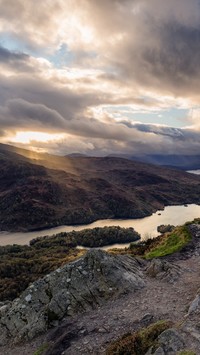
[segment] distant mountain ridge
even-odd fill
[[[164,166],[167,166],[177,168],[183,170],[193,170],[200,169],[200,155],[181,155],[168,154],[166,155],[162,154],[158,154],[136,155],[117,155],[113,154],[108,156],[113,157],[120,157],[136,161]]]
[[[73,153],[65,155],[65,157],[88,157],[88,155],[79,153]]]
[[[120,158],[108,157],[63,157],[40,153],[0,144],[0,162],[1,166],[0,173],[0,230],[24,231],[51,227],[64,224],[86,224],[98,219],[113,218],[138,218],[147,216],[167,205],[191,203],[200,203],[200,177],[184,172]]]

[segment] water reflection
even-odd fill
[[[190,173],[200,175],[200,169],[198,170],[190,170],[186,172]]]
[[[158,235],[157,230],[157,225],[165,224],[180,225],[195,218],[200,217],[200,205],[191,204],[186,207],[184,206],[168,206],[162,211],[158,211],[151,216],[140,219],[131,219],[125,220],[121,219],[117,219],[99,220],[95,222],[88,225],[74,226],[62,226],[45,230],[35,232],[19,233],[0,232],[0,245],[15,244],[28,244],[31,239],[47,235],[51,235],[62,232],[68,232],[74,230],[76,231],[88,228],[111,226],[132,227],[141,234],[142,239],[146,239],[150,237],[155,237]],[[107,247],[103,248],[107,250]]]

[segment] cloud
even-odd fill
[[[5,48],[0,46],[0,62],[4,62],[23,61],[28,60],[26,59],[30,57],[29,56],[23,53],[16,52],[12,52]]]
[[[21,127],[25,128],[34,129],[36,125],[39,130],[42,126],[47,125],[50,131],[51,127],[55,128],[56,126],[60,128],[57,129],[61,129],[65,127],[65,123],[63,117],[54,110],[50,109],[44,105],[40,104],[34,104],[21,99],[7,100],[7,108],[3,111],[9,119],[5,123],[7,127],[10,118],[10,123],[12,127],[17,123],[17,127]]]
[[[6,31],[9,35],[11,39],[16,40],[24,44],[27,49],[33,49],[42,48],[45,44],[45,50],[47,51],[51,49],[47,47],[47,42],[50,45],[57,45],[58,33],[60,26],[61,20],[64,20],[63,8],[65,8],[63,0],[49,1],[42,1],[38,7],[38,3],[32,0],[28,1],[22,0],[10,0],[9,2],[5,0],[0,0],[1,16],[0,28],[3,33]]]
[[[192,108],[189,112],[188,116],[186,118],[186,122],[188,123],[188,127],[186,128],[191,129],[196,131],[200,131],[200,108]]]
[[[179,129],[177,128],[159,125],[151,124],[132,123],[128,121],[122,121],[124,124],[131,128],[134,128],[138,130],[139,131],[146,133],[153,133],[156,135],[167,136],[173,138],[177,138],[182,140],[183,136],[184,136],[183,131],[184,133],[183,129]]]
[[[144,153],[149,152],[197,152],[199,137],[200,61],[200,4],[198,0],[169,0],[165,3],[158,0],[81,0],[69,0],[42,1],[39,7],[37,1],[14,0],[0,0],[1,15],[0,20],[0,135],[8,135],[21,130],[30,130],[62,133],[66,135],[66,141],[48,143],[51,151],[62,152],[76,150],[92,154],[108,154],[114,152]],[[191,109],[195,106],[195,113],[183,118],[183,125],[187,124],[187,128],[166,127],[167,121],[163,118],[165,126],[136,123],[128,119],[133,112],[136,121],[136,113],[161,112],[171,107]],[[39,148],[46,149],[47,145],[41,142]],[[63,56],[59,62],[58,51]],[[114,111],[119,112],[117,120]]]
[[[165,94],[184,96],[189,95],[191,98],[195,96],[199,87],[200,65],[200,3],[196,0],[187,1],[183,0],[169,1],[165,4],[157,0],[131,1],[98,1],[84,0],[84,19],[93,29],[96,35],[95,40],[94,47],[104,63],[110,66],[115,74],[111,75],[114,80],[132,87],[137,85],[141,88],[157,92],[161,90]],[[81,16],[77,11],[77,16]]]
[[[80,3],[75,0],[68,2],[57,0],[53,2],[45,1],[40,6],[32,0],[27,3],[23,0],[9,1],[1,0],[1,13],[2,35],[6,27],[8,34],[19,37],[21,42],[42,52],[55,50],[65,43],[74,56],[74,61],[80,66],[91,65],[95,67],[99,66],[104,69],[105,75],[109,76],[118,84],[125,85],[132,89],[137,85],[140,89],[158,92],[160,90],[173,96],[196,96],[199,86],[200,64],[200,5],[198,0],[181,0],[169,1],[164,4],[158,0],[123,1],[111,0],[102,1],[84,0]],[[14,15],[17,9],[18,16]]]

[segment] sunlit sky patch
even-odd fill
[[[16,143],[31,144],[31,142],[42,142],[47,143],[53,141],[59,141],[64,138],[64,135],[62,134],[52,134],[41,132],[34,132],[27,131],[29,132],[18,131],[15,136],[10,138],[10,142]]]
[[[101,0],[84,0],[80,2],[59,0],[42,2],[40,7],[34,0],[0,0],[1,9],[0,22],[0,133],[2,141],[62,154],[68,154],[74,151],[94,155],[117,153],[137,154],[154,152],[171,153],[189,154],[199,153],[200,123],[200,7],[199,0],[170,0],[166,2],[158,0]]]
[[[185,120],[188,116],[189,114],[189,110],[187,109],[183,109],[171,108],[167,110],[160,110],[154,111],[148,110],[143,112],[138,110],[135,110],[128,106],[120,106],[116,107],[110,106],[111,107],[106,107],[107,112],[110,112],[116,119],[120,120],[123,118],[127,118],[133,121],[139,121],[142,123],[148,123],[161,125],[163,124],[167,125],[171,127],[176,127],[180,128],[185,126]]]
[[[54,53],[46,57],[55,67],[60,68],[67,66],[73,65],[74,56],[73,52],[72,52],[68,49],[67,44],[62,44]]]

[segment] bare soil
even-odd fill
[[[119,298],[115,300],[109,301],[103,306],[76,316],[72,318],[65,319],[53,329],[49,330],[46,334],[28,343],[13,348],[6,347],[0,349],[0,355],[32,355],[42,344],[48,344],[49,348],[48,355],[85,355],[92,354],[97,355],[104,354],[109,343],[126,333],[132,332],[153,322],[162,319],[171,320],[183,336],[187,348],[195,351],[196,355],[200,355],[200,307],[192,314],[188,316],[188,310],[191,303],[195,298],[199,291],[200,285],[200,242],[198,237],[185,251],[166,258],[169,262],[174,264],[180,268],[181,272],[179,278],[170,282],[165,279],[158,279],[145,275],[146,286],[142,289]]]
[[[104,354],[107,345],[118,337],[128,332],[132,332],[153,322],[159,319],[168,319],[173,321],[176,325],[180,324],[180,328],[184,332],[188,347],[200,354],[200,331],[198,339],[189,332],[185,333],[187,329],[186,325],[188,321],[185,317],[187,313],[189,306],[198,292],[200,285],[200,256],[193,256],[189,259],[176,261],[176,263],[182,270],[182,274],[176,282],[172,283],[151,278],[146,277],[146,287],[132,294],[125,295],[119,299],[107,302],[105,306],[96,309],[63,321],[58,328],[51,330],[46,334],[26,344],[13,348],[0,348],[0,354],[3,355],[7,354],[12,355],[32,355],[43,343],[54,344],[54,350],[52,349],[52,354],[82,355],[93,354]],[[200,319],[197,314],[189,321],[195,326],[200,323]]]

